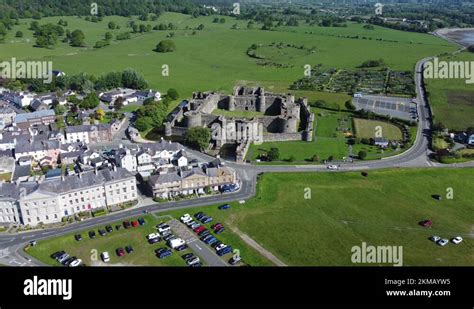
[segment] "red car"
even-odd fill
[[[421,226],[427,228],[431,227],[433,223],[431,220],[422,220],[424,221],[420,221],[419,224]]]
[[[131,221],[133,222],[131,223],[133,227],[138,227],[139,226],[139,222],[137,220],[133,220],[135,221]]]
[[[124,220],[123,225],[125,229],[129,229],[131,226],[129,221],[125,221]]]
[[[194,231],[195,233],[199,233],[205,229],[205,226],[202,225],[194,229]]]
[[[118,256],[120,257],[125,255],[125,250],[122,248],[117,248],[116,251],[117,256]]]
[[[223,227],[223,224],[222,223],[218,223],[216,224],[211,226],[211,227],[213,230],[217,230]]]

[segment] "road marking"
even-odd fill
[[[196,246],[198,250],[202,251],[202,248],[198,245],[196,243],[195,247]]]

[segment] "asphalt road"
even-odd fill
[[[431,134],[431,113],[422,88],[422,69],[423,63],[432,58],[425,58],[416,64],[415,76],[418,106],[418,112],[420,119],[415,143],[410,149],[399,155],[380,160],[368,161],[359,161],[341,164],[340,168],[336,171],[328,170],[326,166],[316,165],[261,165],[239,164],[232,162],[226,162],[225,164],[236,169],[242,182],[241,188],[238,192],[177,202],[155,203],[138,208],[115,213],[81,222],[72,224],[62,228],[25,232],[17,234],[8,234],[0,235],[0,249],[11,248],[22,248],[18,245],[24,244],[33,239],[37,240],[83,230],[99,225],[103,225],[141,215],[146,210],[156,212],[164,212],[177,209],[188,209],[202,206],[249,199],[255,195],[257,175],[261,173],[274,172],[335,172],[365,170],[402,167],[429,167],[438,168],[447,166],[431,162],[428,158],[429,151],[428,147]],[[196,157],[210,160],[209,156],[189,150]],[[455,164],[451,167],[474,167],[473,162],[462,164]]]

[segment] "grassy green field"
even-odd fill
[[[441,122],[451,130],[462,130],[474,126],[474,92],[472,84],[466,84],[464,79],[425,79],[429,96],[429,101],[432,108],[435,122]],[[464,52],[454,56],[444,57],[439,60],[454,61],[474,61],[474,53]]]
[[[360,138],[373,138],[377,137],[376,132],[381,129],[380,134],[381,132],[381,137],[385,138],[389,140],[402,140],[402,133],[400,129],[396,126],[392,124],[386,122],[373,120],[362,119],[358,118],[354,118],[354,131],[356,136]]]
[[[70,30],[81,29],[85,33],[87,48],[74,48],[60,42],[55,49],[41,49],[33,47],[34,38],[28,27],[31,20],[23,20],[9,32],[6,41],[0,48],[0,59],[15,57],[21,59],[37,59],[52,60],[55,68],[70,74],[84,71],[96,75],[107,72],[112,68],[117,71],[131,67],[142,73],[149,82],[150,86],[162,91],[171,87],[176,88],[183,98],[189,96],[193,91],[204,90],[223,90],[230,91],[236,83],[255,82],[267,85],[284,84],[286,88],[294,81],[302,77],[304,64],[316,65],[320,63],[325,67],[354,68],[366,60],[384,58],[387,65],[396,70],[411,70],[418,59],[431,55],[452,51],[456,48],[441,39],[428,35],[404,32],[377,27],[373,30],[363,29],[362,25],[351,24],[346,28],[326,28],[314,26],[282,27],[275,31],[249,30],[245,28],[247,21],[228,17],[225,24],[212,24],[213,16],[193,18],[187,15],[172,13],[165,13],[155,22],[144,22],[153,25],[172,22],[179,26],[173,38],[178,48],[174,53],[160,54],[153,51],[158,42],[166,37],[171,31],[155,31],[141,35],[134,35],[132,39],[120,42],[114,41],[110,46],[96,50],[92,48],[95,42],[103,38],[109,21],[115,21],[122,29],[110,31],[115,34],[131,30],[125,26],[129,19],[124,17],[105,17],[102,22],[93,23],[77,17],[51,17],[40,19],[40,25],[48,22],[57,23],[60,18],[68,21]],[[265,67],[257,65],[258,60],[246,56],[246,50],[254,43],[268,45],[272,42],[316,47],[316,52],[298,57],[291,55],[280,55],[278,61],[292,64],[287,68]],[[184,30],[187,25],[192,28],[204,23],[205,29],[192,36],[193,30]],[[161,71],[164,64],[170,65],[170,76],[162,76]],[[341,38],[354,35],[369,37],[373,40]],[[15,38],[14,33],[19,30],[24,31],[24,38]],[[240,26],[240,30],[229,29],[235,22]]]
[[[403,246],[404,266],[470,266],[474,265],[474,226],[470,215],[474,210],[471,197],[474,183],[465,181],[474,176],[474,169],[445,169],[441,170],[411,169],[409,170],[383,170],[370,172],[368,177],[362,177],[359,172],[340,173],[267,174],[260,178],[257,197],[242,204],[232,203],[232,208],[227,212],[219,211],[214,206],[193,210],[193,212],[204,211],[225,224],[236,226],[288,265],[334,266],[338,265],[355,266],[351,262],[351,248],[365,242],[370,245]],[[449,244],[445,247],[439,247],[427,238],[435,234],[448,239],[460,235],[465,241],[459,245]],[[432,194],[446,195],[447,188],[453,188],[454,199],[437,201],[432,198]],[[419,226],[418,222],[425,219],[431,219],[434,223],[432,228],[426,229]],[[311,191],[311,199],[305,199],[305,193],[308,187]]]

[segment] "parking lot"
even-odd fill
[[[371,96],[365,95],[361,97],[352,98],[354,99],[352,101],[357,110],[365,110],[373,112],[377,114],[383,115],[387,115],[392,117],[406,120],[415,121],[418,116],[416,111],[417,105],[413,103],[411,99],[407,98],[390,97],[382,96]]]
[[[228,264],[224,261],[214,252],[211,249],[198,239],[198,237],[187,227],[176,219],[168,221],[167,223],[171,228],[176,235],[186,241],[186,242],[190,249],[205,261],[206,265],[211,266],[228,266]]]

